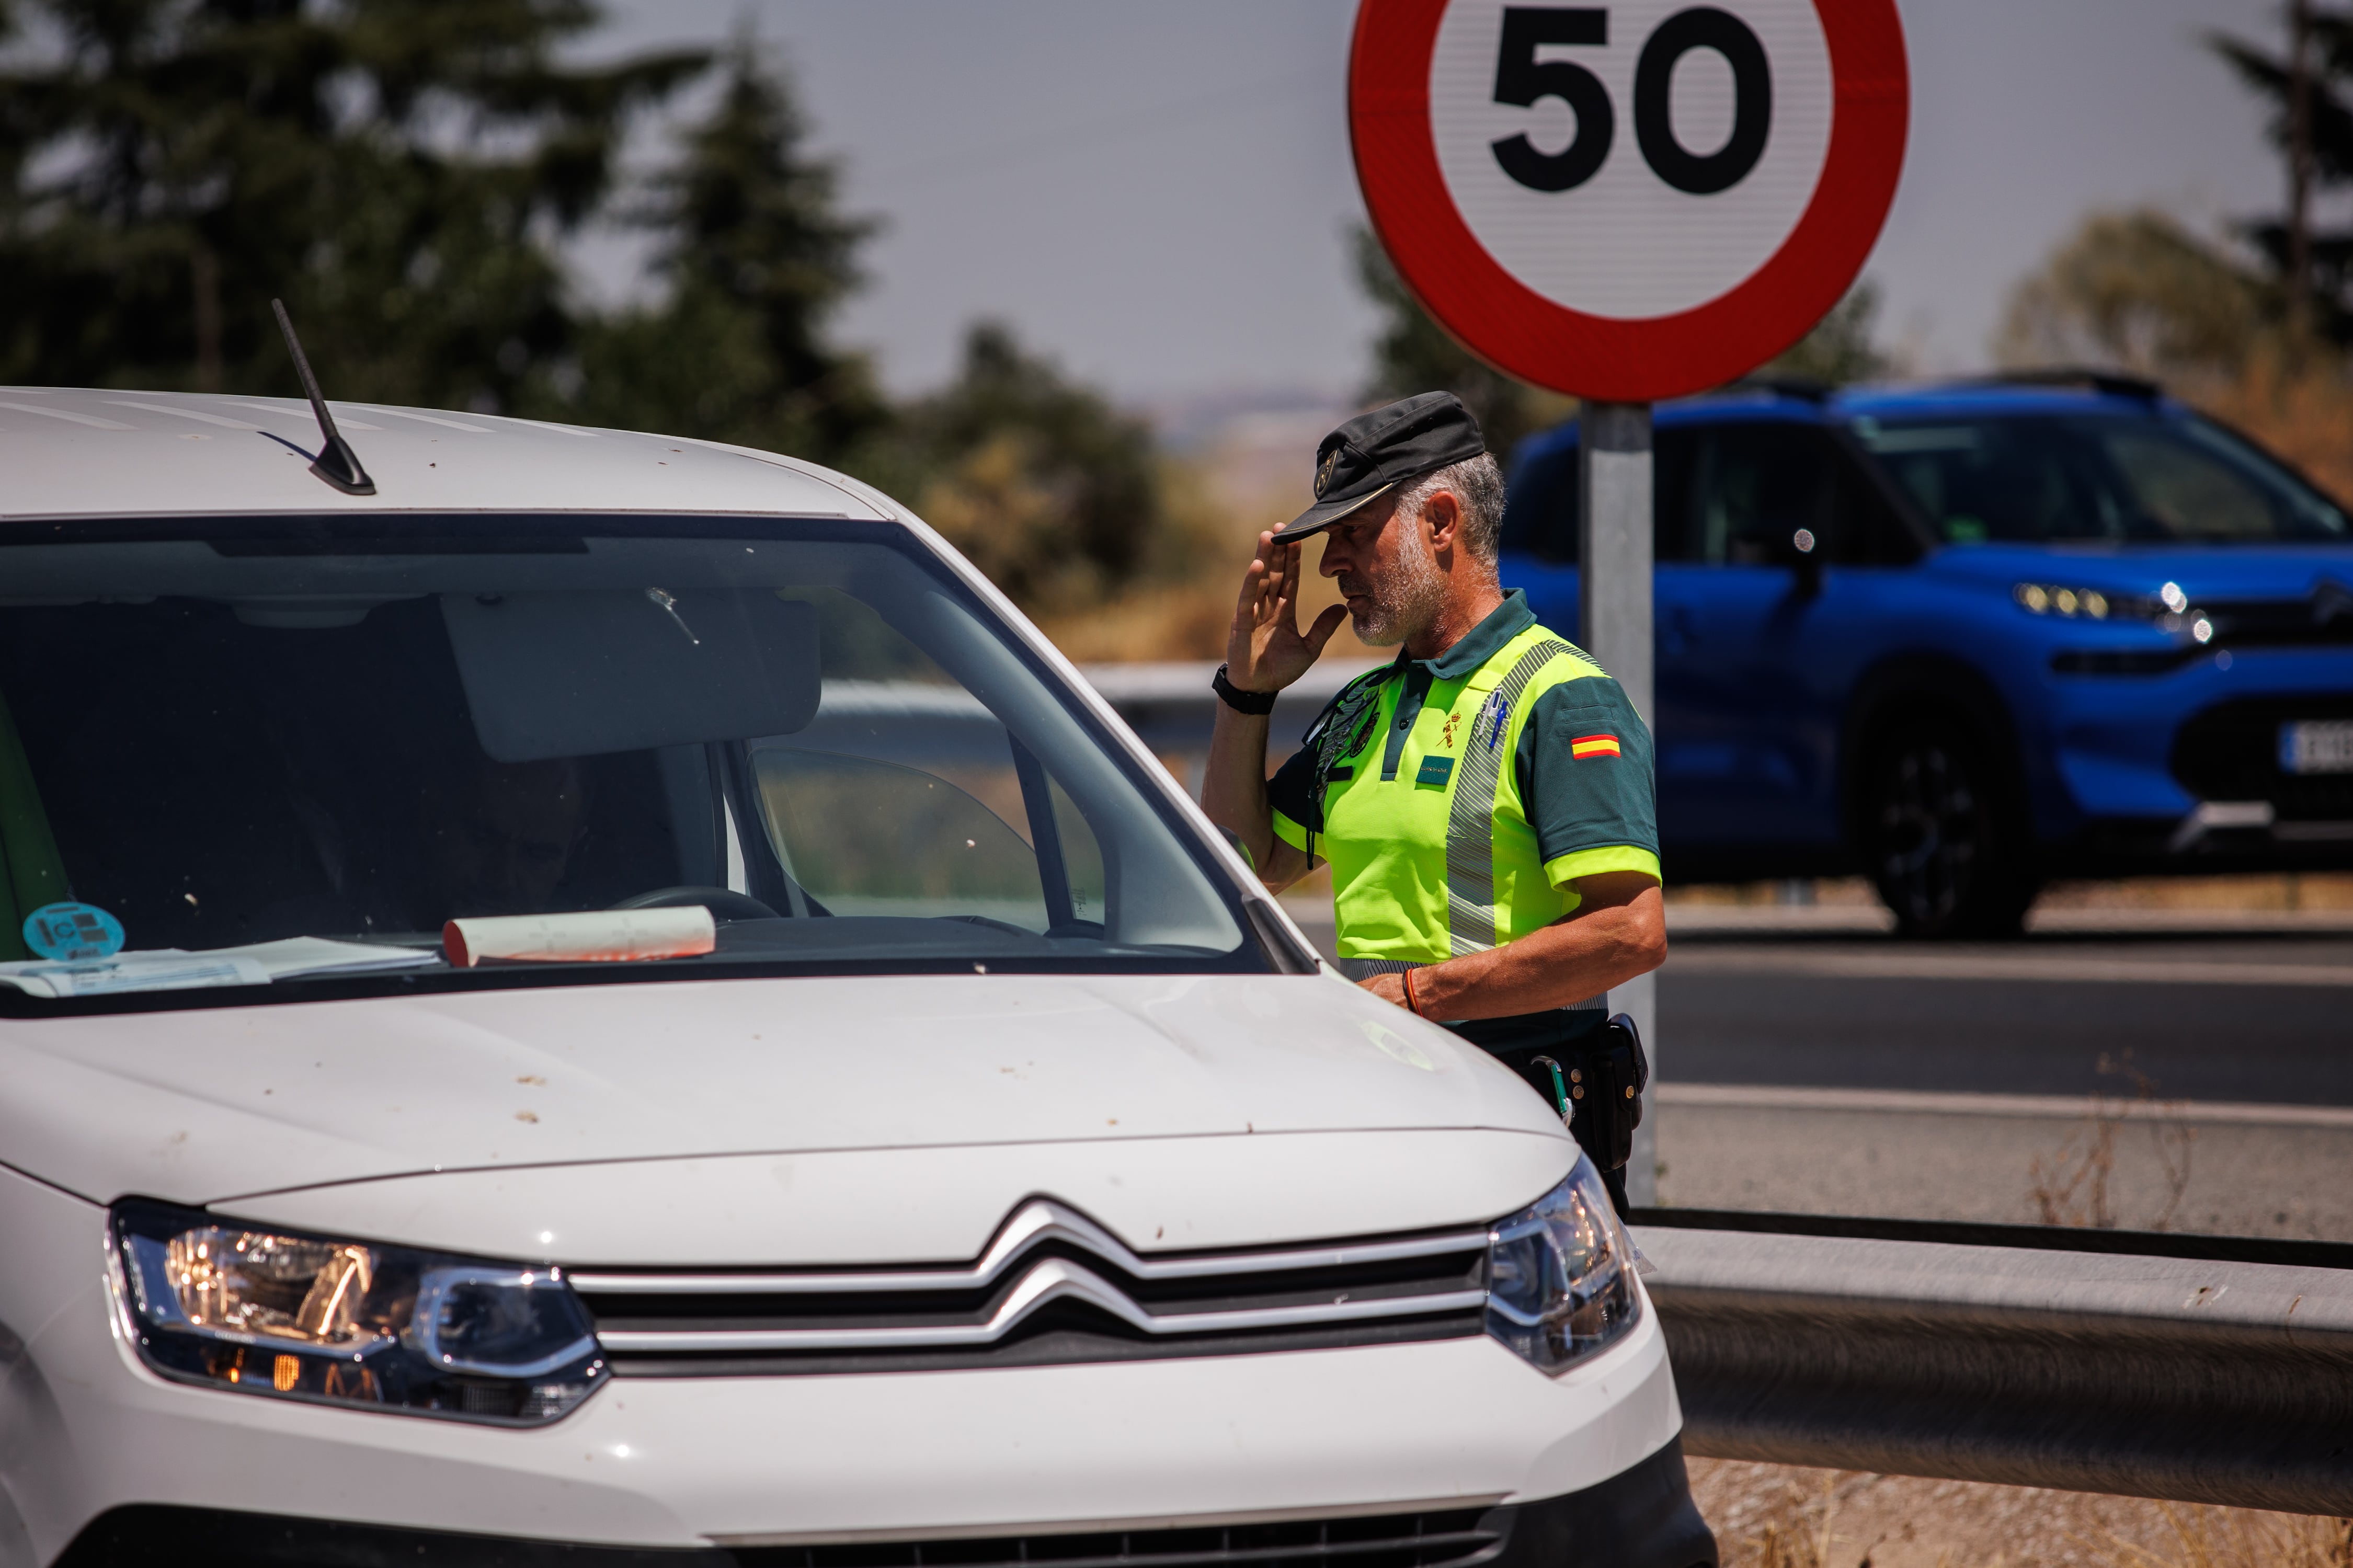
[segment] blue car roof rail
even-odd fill
[[[2003,385],[2082,387],[2105,395],[2156,403],[2164,397],[2163,387],[2154,380],[2123,373],[2086,367],[2050,367],[2002,372],[1954,384],[1961,385],[1999,387]]]
[[[1799,375],[1755,374],[1738,379],[1721,390],[1727,392],[1759,391],[1818,405],[1828,403],[1837,389],[1830,384],[1817,378]]]

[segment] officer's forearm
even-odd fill
[[[1511,1016],[1567,1005],[1585,1000],[1661,966],[1667,951],[1662,892],[1654,883],[1624,902],[1579,911],[1576,916],[1496,949],[1456,958],[1415,973],[1415,1000],[1425,1017],[1451,1020]]]
[[[1266,715],[1244,714],[1219,701],[1203,779],[1202,807],[1212,821],[1241,841],[1262,881],[1271,891],[1281,891],[1305,872],[1304,857],[1274,836],[1265,769],[1271,719]]]

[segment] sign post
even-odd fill
[[[1795,343],[1846,292],[1876,239],[1900,174],[1909,110],[1906,64],[1895,0],[1617,0],[1616,4],[1537,5],[1499,0],[1361,0],[1348,74],[1351,130],[1357,172],[1371,221],[1403,280],[1434,318],[1473,352],[1514,376],[1581,398],[1579,642],[1612,672],[1668,749],[1672,721],[1653,692],[1651,403],[1730,383]],[[1654,981],[1648,976],[1614,993],[1613,1005],[1637,1016],[1659,1080]],[[1636,1204],[1655,1202],[1654,1115],[1645,1113],[1627,1184]]]
[[[1653,685],[1653,479],[1651,405],[1588,401],[1581,409],[1578,464],[1579,535],[1579,642],[1619,680],[1633,708],[1656,730]],[[1612,989],[1610,1007],[1630,1016],[1651,1059],[1651,1079],[1627,1172],[1628,1197],[1638,1207],[1656,1202],[1655,1102],[1659,1055],[1655,974],[1646,974]]]

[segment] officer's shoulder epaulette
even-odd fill
[[[1546,642],[1556,646],[1555,658],[1567,658],[1576,667],[1573,674],[1564,673],[1567,679],[1573,679],[1592,677],[1607,677],[1608,672],[1590,653],[1550,628],[1540,625],[1532,629],[1542,632]]]

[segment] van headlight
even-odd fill
[[[247,1226],[202,1213],[133,1200],[115,1205],[112,1220],[130,1331],[144,1363],[167,1379],[273,1397],[434,1415],[507,1425],[537,1426],[568,1414],[607,1375],[587,1314],[559,1270]]]
[[[1633,1280],[1634,1253],[1594,1165],[1582,1154],[1567,1180],[1530,1207],[1493,1226],[1490,1230],[1486,1331],[1546,1373],[1556,1376],[1620,1338],[1639,1320],[1641,1297]]]

